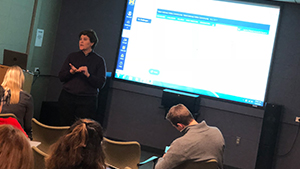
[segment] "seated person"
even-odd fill
[[[21,130],[17,129],[11,125],[7,125],[3,124],[5,125],[0,125],[0,168],[3,169],[32,169],[34,160],[32,150],[29,141],[21,131]]]
[[[219,129],[215,127],[208,126],[205,121],[198,123],[193,117],[189,110],[182,104],[178,104],[170,108],[169,112],[167,113],[166,118],[176,129],[184,134],[184,135],[178,138],[171,143],[170,147],[163,157],[159,158],[157,164],[155,165],[155,169],[167,169],[182,168],[181,165],[184,165],[185,162],[198,162],[213,159],[217,160],[219,168],[222,169],[223,167],[223,155],[225,144],[223,136]]]
[[[0,118],[0,125],[7,124],[9,124],[22,131],[27,138],[28,136],[25,131],[24,131],[22,127],[17,120],[17,119],[10,117],[6,118]],[[1,85],[0,87],[0,101],[1,99],[0,108],[0,113],[2,110],[3,104],[5,104],[4,100],[3,99],[5,91]]]
[[[10,101],[8,103],[10,104],[4,104],[2,109],[2,113],[12,113],[16,115],[18,121],[31,140],[32,138],[32,131],[31,122],[33,115],[33,100],[30,94],[29,94],[22,90],[22,87],[24,83],[25,78],[22,69],[18,66],[13,66],[9,68],[8,68],[5,75],[2,83],[2,87],[7,91],[10,91],[11,95]]]
[[[79,119],[71,126],[67,134],[63,136],[55,143],[50,147],[50,153],[46,160],[46,168],[49,169],[105,169],[106,167],[104,159],[104,153],[102,148],[101,143],[103,139],[103,134],[101,125],[97,122],[93,120],[89,119]]]

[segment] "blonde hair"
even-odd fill
[[[9,68],[8,68],[5,75],[2,83],[2,87],[6,90],[10,90],[11,92],[10,104],[17,104],[19,101],[20,95],[20,91],[22,91],[22,87],[24,83],[25,79],[24,74],[22,70],[19,66],[13,66]]]
[[[33,156],[32,150],[28,139],[22,132],[21,130],[15,128],[11,125],[3,124],[5,125],[0,125],[0,163],[1,169],[32,169],[34,161]]]

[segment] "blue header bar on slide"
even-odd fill
[[[258,33],[265,34],[269,34],[270,26],[271,25],[249,22],[241,21],[229,19],[214,17],[189,13],[180,12],[161,9],[159,9],[158,8],[156,17],[158,18],[172,20],[197,24],[200,24],[210,26],[215,26],[218,24],[231,26],[235,26],[237,27],[239,31],[244,31]]]

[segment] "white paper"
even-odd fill
[[[41,47],[42,45],[43,38],[44,34],[44,30],[42,29],[37,29],[36,39],[35,42],[35,46],[37,47]]]
[[[35,141],[30,141],[30,143],[31,147],[35,146],[36,147],[41,144],[41,142]]]

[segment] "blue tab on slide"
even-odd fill
[[[151,23],[151,19],[143,18],[137,17],[137,20],[138,22]]]

